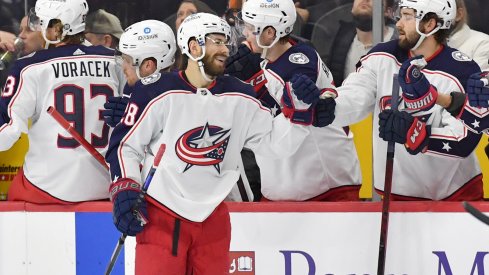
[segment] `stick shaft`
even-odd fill
[[[60,126],[64,129],[83,147],[104,167],[108,170],[108,166],[105,161],[104,157],[89,143],[71,126],[71,124],[52,106],[48,108],[47,112],[58,122]]]
[[[377,273],[379,275],[385,275],[385,268],[387,245],[389,219],[390,199],[392,187],[393,167],[394,161],[395,143],[389,140],[387,148],[386,168],[384,186],[384,194],[382,208],[382,213],[380,234],[379,245],[378,268]],[[391,102],[391,108],[396,111],[398,107],[399,91],[399,85],[397,77],[399,75],[395,74],[393,77],[393,82]]]
[[[480,221],[486,224],[487,225],[489,225],[489,217],[484,214],[476,208],[467,202],[463,202],[463,205],[464,209]]]

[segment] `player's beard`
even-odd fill
[[[404,38],[401,38],[400,36],[398,44],[401,48],[405,50],[409,50],[413,48],[421,37],[417,32],[413,32],[412,34],[409,34],[401,30],[399,30],[399,35],[404,35]]]
[[[204,70],[206,74],[212,77],[217,77],[215,76],[223,75],[225,70],[225,60],[227,59],[227,55],[223,54],[218,54],[208,55],[206,54],[202,60],[202,61],[204,65]],[[216,59],[224,59],[224,62],[222,62]]]
[[[355,25],[355,27],[361,30],[361,31],[368,32],[372,31],[372,16],[369,14],[354,14],[353,17],[353,21]]]

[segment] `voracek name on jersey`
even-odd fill
[[[51,64],[54,72],[55,78],[64,77],[62,78],[75,77],[89,76],[96,77],[102,77],[111,78],[110,69],[110,61],[92,61],[82,60],[70,61],[66,62],[66,61],[61,60]]]

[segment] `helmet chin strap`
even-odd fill
[[[280,38],[277,35],[270,45],[266,46],[261,44],[260,41],[260,37],[262,33],[255,30],[256,33],[257,31],[257,35],[255,35],[255,38],[258,46],[263,50],[261,54],[261,58],[264,59],[266,58],[267,50],[272,47],[277,43]]]
[[[416,30],[420,37],[414,47],[410,49],[413,51],[417,49],[419,47],[426,37],[430,36],[437,32],[440,28],[440,24],[437,24],[437,27],[432,30],[432,31],[427,34],[422,33],[419,29],[419,24],[421,20],[417,20],[416,25]]]
[[[44,49],[48,49],[49,47],[49,45],[54,44],[60,43],[62,40],[63,39],[59,39],[52,41],[54,40],[49,40],[46,35],[46,30],[42,30],[42,33],[41,31],[44,41],[45,39]]]
[[[199,69],[201,74],[204,79],[205,80],[209,82],[212,82],[215,78],[216,77],[211,77],[205,73],[204,66],[204,64],[201,59],[197,61]]]
[[[187,56],[194,61],[196,61],[198,65],[199,69],[200,72],[204,80],[211,82],[215,79],[215,77],[211,77],[206,74],[204,68],[204,64],[202,61],[205,55],[205,46],[201,45],[202,50],[202,54],[198,57],[194,57],[189,53]]]
[[[142,64],[138,66],[132,66],[135,68],[136,74],[139,80],[140,79],[145,78],[141,76],[140,73],[140,67]],[[150,74],[148,74],[148,76],[153,74],[157,72],[158,71],[159,71],[157,67],[155,70],[155,71]]]

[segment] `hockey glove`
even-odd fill
[[[489,88],[488,84],[489,72],[484,72],[480,73],[476,73],[471,75],[467,82],[466,92],[468,95],[469,100],[469,104],[474,107],[483,108],[489,108]]]
[[[379,113],[379,136],[386,141],[392,141],[397,143],[404,144],[408,152],[414,155],[426,151],[428,145],[431,127],[417,118],[408,113],[400,111],[396,111],[388,109]]]
[[[129,98],[125,97],[109,97],[107,102],[104,105],[105,110],[102,111],[102,115],[104,118],[105,123],[111,127],[115,127],[121,120],[125,112],[125,110],[129,100]]]
[[[426,62],[422,56],[417,56],[404,61],[399,71],[398,80],[402,90],[402,96],[405,102],[406,108],[413,111],[424,110],[422,111],[428,110],[435,105],[438,93],[435,87],[431,85],[421,70],[426,64]]]
[[[318,127],[324,127],[329,125],[334,121],[335,117],[335,108],[336,104],[335,99],[331,97],[326,97],[328,98],[321,98],[318,102],[315,108],[315,115],[314,119],[313,126]]]
[[[282,104],[283,106],[282,111],[286,117],[288,117],[292,122],[305,125],[311,125],[314,118],[314,109],[319,100],[320,92],[316,85],[308,76],[301,74],[295,74],[285,85],[282,98]]]
[[[249,82],[250,79],[261,70],[260,64],[262,60],[259,53],[253,53],[245,44],[241,44],[238,48],[237,53],[231,56],[226,60],[226,64],[225,73],[238,78],[243,81]]]
[[[113,204],[113,222],[119,231],[130,236],[134,236],[143,230],[143,225],[148,222],[147,205],[139,184],[133,180],[128,178],[123,178],[111,184],[110,189],[110,197]]]

